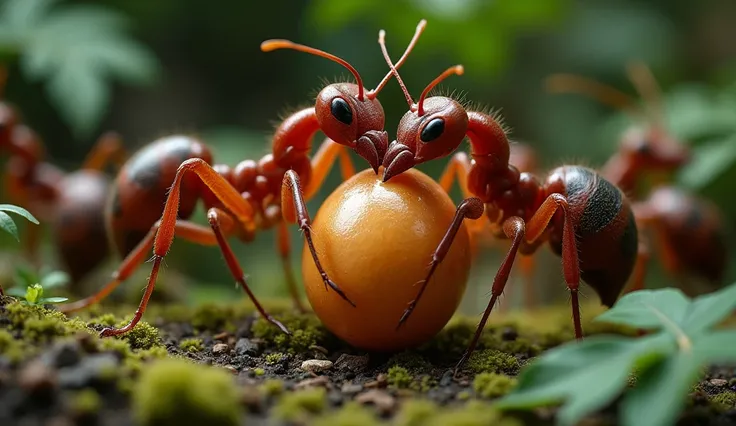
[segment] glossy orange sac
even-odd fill
[[[436,182],[422,172],[411,169],[385,183],[373,170],[362,171],[340,185],[323,203],[312,224],[314,243],[325,271],[357,306],[346,304],[335,291],[326,289],[306,246],[303,252],[303,275],[307,296],[316,314],[330,331],[352,345],[363,349],[379,351],[394,351],[416,346],[430,339],[443,328],[458,307],[466,287],[471,262],[468,230],[462,225],[446,257],[439,265],[431,282],[412,316],[412,320],[397,330],[397,324],[409,302],[416,297],[417,284],[425,278],[433,253],[453,219],[457,207]]]

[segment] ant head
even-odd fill
[[[449,68],[427,86],[422,93],[418,102],[414,103],[387,51],[384,38],[386,34],[382,31],[379,35],[379,41],[386,61],[400,85],[409,105],[409,110],[404,115],[400,121],[397,132],[397,139],[390,144],[383,161],[384,171],[383,182],[417,165],[430,160],[447,156],[457,148],[465,136],[468,125],[468,118],[467,113],[461,104],[451,98],[442,96],[426,97],[430,90],[451,74],[462,75],[465,69],[460,65]]]
[[[286,40],[268,40],[261,43],[261,50],[265,52],[285,48],[297,50],[326,58],[341,64],[351,72],[356,79],[356,83],[339,83],[331,84],[323,88],[316,97],[315,110],[316,117],[321,129],[327,137],[338,143],[351,147],[368,161],[376,173],[388,146],[388,136],[384,130],[385,116],[383,108],[377,96],[393,74],[389,72],[374,90],[366,91],[361,78],[356,69],[343,59],[323,51]],[[415,33],[400,62],[403,63],[426,25],[426,21],[421,20]]]
[[[620,146],[620,153],[637,166],[645,169],[665,171],[674,171],[683,166],[690,160],[690,152],[686,145],[681,143],[657,126],[652,126],[645,128],[632,128],[624,133]]]

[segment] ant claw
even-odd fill
[[[410,302],[408,306],[403,313],[400,319],[396,328],[397,331],[409,317],[413,311],[416,305],[416,300],[415,300],[411,302]]]
[[[276,326],[284,333],[288,335],[292,335],[292,334],[288,328],[282,323],[273,317],[269,315],[267,318],[267,320]]]
[[[99,332],[99,337],[101,338],[114,336],[118,334],[117,330],[113,328],[108,327],[103,329]]]
[[[350,300],[346,295],[339,287],[338,285],[328,278],[327,277],[324,273],[322,277],[326,287],[332,288],[339,296],[349,303],[352,307],[357,307],[355,303]]]

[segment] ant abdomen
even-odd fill
[[[596,291],[604,305],[611,307],[621,293],[633,271],[636,260],[638,247],[638,232],[630,202],[619,188],[603,178],[594,170],[580,166],[563,166],[551,171],[546,184],[547,194],[558,193],[566,196],[570,218],[575,224],[575,230],[581,274],[582,279]],[[553,227],[550,237],[550,246],[558,254],[562,253],[563,216],[559,210],[553,219]]]
[[[146,146],[139,151],[126,163],[113,184],[105,216],[111,242],[120,255],[124,256],[131,252],[161,217],[169,189],[175,177],[178,168],[185,161],[192,158],[200,158],[210,164],[212,163],[212,154],[206,145],[193,137],[181,135],[175,135],[162,138]],[[185,219],[191,216],[201,193],[200,182],[191,174],[184,177],[182,184],[179,217]]]

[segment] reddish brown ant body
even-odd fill
[[[622,136],[618,150],[601,169],[601,174],[628,194],[635,202],[633,207],[642,238],[651,233],[663,265],[673,277],[679,277],[684,272],[703,279],[713,286],[720,286],[726,268],[727,248],[723,221],[720,209],[712,203],[669,184],[665,181],[655,181],[652,189],[642,191],[641,184],[652,173],[672,174],[688,163],[690,156],[689,148],[670,135],[665,125],[660,90],[649,68],[642,63],[631,63],[627,68],[627,74],[639,94],[645,101],[645,109],[636,108],[634,99],[618,90],[589,79],[574,75],[562,74],[551,76],[547,81],[548,90],[559,93],[576,92],[588,95],[600,101],[629,113],[633,118],[644,122],[646,126],[629,128]],[[646,263],[642,263],[631,289],[642,289]],[[650,256],[645,245],[645,258]],[[687,288],[683,281],[683,290]]]
[[[384,121],[383,110],[376,96],[393,74],[389,72],[375,90],[367,92],[356,70],[345,61],[330,54],[285,40],[270,40],[261,44],[263,52],[286,47],[328,58],[343,65],[356,77],[357,84],[333,84],[324,88],[317,97],[315,107],[299,111],[287,118],[277,129],[273,138],[272,152],[257,161],[243,160],[233,168],[213,163],[211,152],[204,143],[191,136],[170,136],[149,144],[128,160],[116,179],[111,200],[105,212],[108,234],[118,250],[125,258],[109,283],[93,296],[59,307],[64,313],[78,310],[100,301],[131,275],[149,256],[153,248],[152,269],[144,294],[133,319],[122,328],[107,328],[101,331],[102,336],[120,335],[131,330],[142,318],[155,285],[159,269],[176,236],[200,245],[219,246],[233,278],[244,289],[263,317],[286,333],[290,333],[285,326],[266,312],[248,287],[241,267],[226,239],[232,235],[244,242],[251,241],[257,231],[278,225],[278,243],[291,293],[297,307],[302,309],[289,263],[290,248],[286,222],[298,222],[325,286],[338,294],[348,303],[354,304],[327,275],[322,268],[312,242],[310,221],[305,202],[319,189],[331,166],[340,157],[342,176],[346,179],[355,173],[347,149],[351,148],[367,159],[376,172],[385,151],[387,136],[383,128]],[[206,209],[209,228],[187,220],[201,198]],[[309,156],[313,137],[321,129],[328,137],[311,160]],[[422,20],[407,50],[407,55],[425,25]]]
[[[46,161],[45,148],[39,136],[30,128],[21,122],[19,114],[15,108],[6,102],[0,102],[0,152],[8,154],[5,175],[5,188],[11,202],[25,207],[45,224],[49,224],[56,251],[73,282],[77,282],[101,264],[110,253],[105,232],[103,211],[111,181],[104,171],[108,164],[122,164],[125,155],[120,138],[117,134],[110,132],[101,136],[80,169],[73,172],[67,172]],[[39,241],[39,230],[36,226],[29,228],[29,235],[26,239],[26,250],[30,260],[36,260]],[[0,85],[4,86],[5,74],[3,70]]]
[[[464,153],[455,154],[441,181],[451,183],[455,177],[472,197],[460,204],[453,222],[433,256],[428,275],[398,322],[398,326],[407,321],[420,299],[435,269],[449,248],[460,224],[466,218],[477,218],[476,212],[483,209],[500,237],[510,239],[511,246],[494,279],[491,298],[469,347],[458,364],[458,369],[473,351],[494,305],[503,291],[518,252],[530,254],[546,241],[562,259],[564,278],[571,295],[574,330],[576,338],[582,338],[578,294],[581,278],[595,290],[604,305],[611,306],[622,291],[637,262],[638,232],[631,203],[622,190],[590,168],[574,165],[566,165],[553,169],[543,182],[531,173],[521,173],[509,163],[510,153],[509,141],[502,127],[491,115],[467,110],[453,99],[441,96],[425,97],[437,80],[425,89],[417,103],[413,102],[388,54],[382,45],[388,63],[405,93],[410,109],[401,119],[396,140],[391,143],[384,158],[384,181],[429,160],[450,156],[466,136],[470,139],[472,160]],[[456,71],[452,68],[437,79],[441,79]]]

